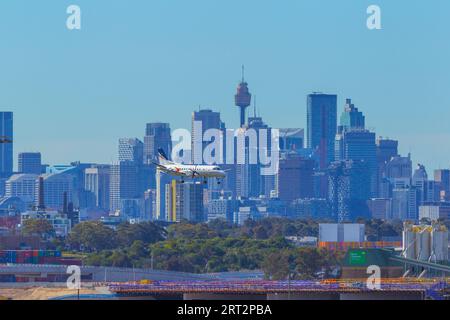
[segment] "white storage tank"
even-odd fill
[[[448,246],[449,242],[448,231],[445,226],[436,224],[433,227],[431,238],[431,262],[447,262],[449,258],[448,251]]]
[[[416,240],[416,233],[413,232],[411,224],[406,223],[404,224],[403,237],[403,254],[405,258],[414,259],[416,259],[416,253],[415,248],[416,248],[415,244]]]
[[[422,229],[416,233],[417,240],[416,243],[416,251],[417,259],[423,261],[428,261],[430,257],[431,253],[431,232],[432,231],[427,228]]]

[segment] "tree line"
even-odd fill
[[[24,234],[40,235],[56,248],[83,255],[85,265],[144,268],[199,273],[251,270],[263,270],[267,279],[311,279],[319,276],[330,277],[335,266],[339,265],[342,258],[341,254],[318,248],[297,248],[284,237],[291,236],[318,236],[318,222],[310,219],[290,219],[273,217],[256,221],[248,220],[240,227],[219,219],[206,223],[193,224],[186,221],[166,226],[156,222],[146,222],[137,224],[123,223],[113,229],[98,221],[81,222],[74,227],[65,239],[51,238],[55,231],[45,222],[28,220],[21,229]],[[366,233],[370,241],[380,240],[382,236],[401,236],[402,222],[390,222],[379,220],[361,220],[358,222],[366,224]]]

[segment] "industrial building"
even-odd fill
[[[363,242],[365,239],[365,224],[319,224],[319,242]]]
[[[438,223],[434,223],[431,225],[415,225],[409,222],[404,222],[403,239],[403,251],[402,253],[405,258],[423,261],[438,263],[442,262],[447,263],[449,259],[449,247],[448,230],[445,226]]]

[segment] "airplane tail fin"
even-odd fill
[[[168,158],[163,149],[159,148],[158,151],[158,156],[159,164],[165,165],[166,164],[174,164]]]

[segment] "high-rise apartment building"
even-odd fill
[[[139,191],[139,167],[132,161],[121,161],[120,163],[112,165],[110,171],[110,211],[116,211],[121,209],[122,201],[128,199],[137,199],[143,197],[143,193],[142,196]]]
[[[184,220],[192,222],[204,222],[207,218],[203,203],[204,191],[204,186],[201,182],[178,183],[175,179],[170,184],[166,184],[166,221],[179,222]]]

